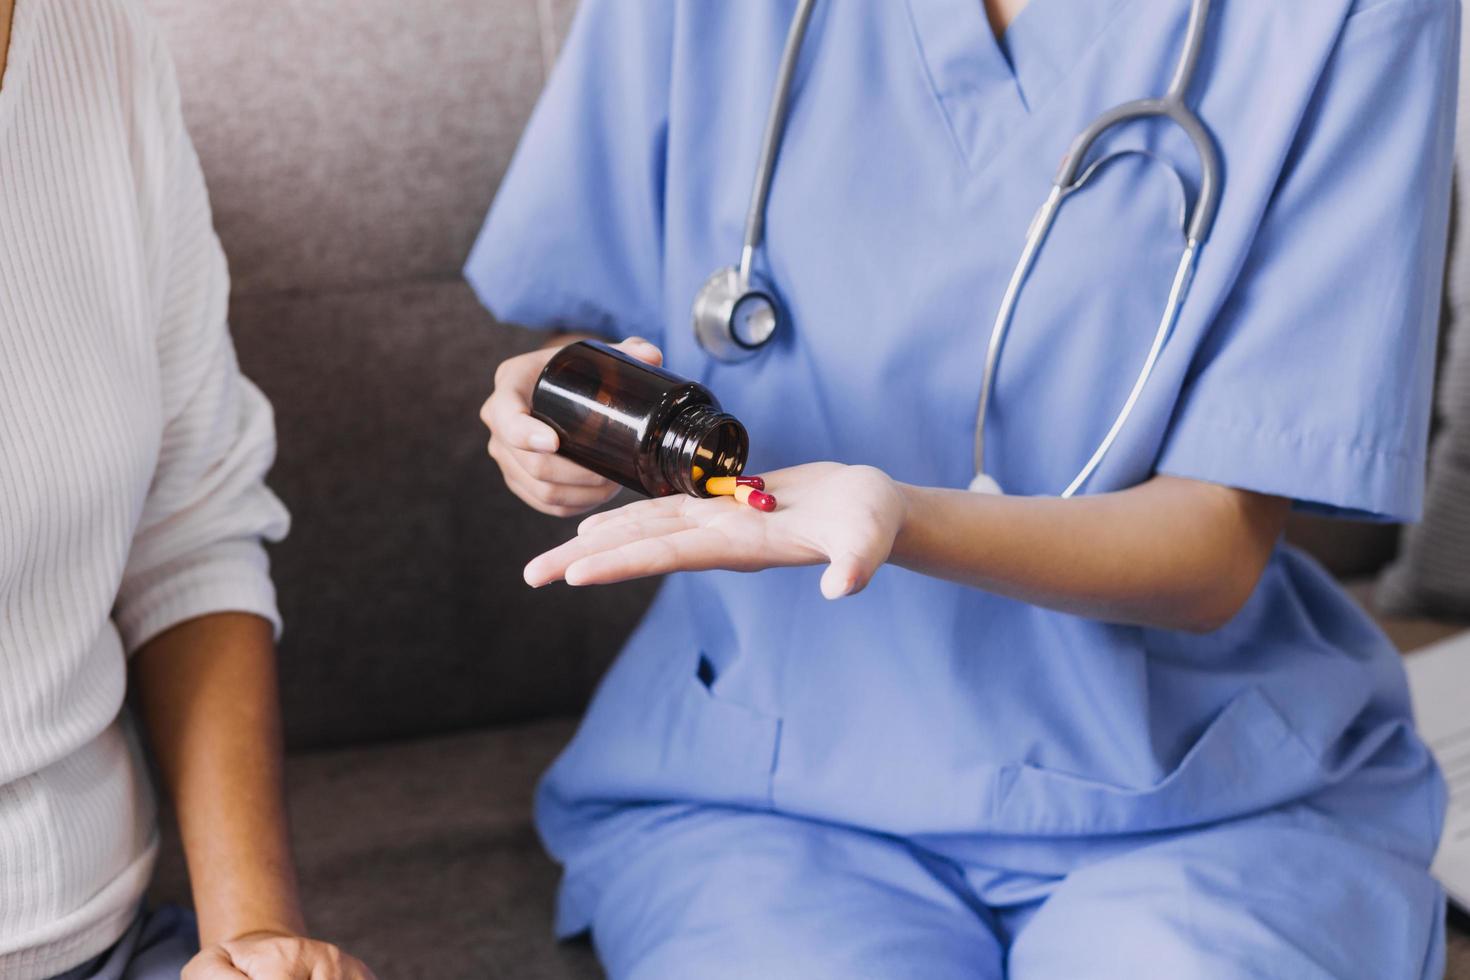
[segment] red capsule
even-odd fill
[[[759,491],[765,491],[765,482],[763,478],[759,476],[740,476],[735,478],[737,486],[746,486]]]
[[[759,510],[766,512],[770,512],[775,510],[777,506],[777,500],[775,496],[758,490],[752,490],[748,501],[749,505],[754,507]]]
[[[743,485],[737,487],[734,494],[736,500],[762,511],[767,512],[773,511],[776,507],[777,501],[773,495]]]

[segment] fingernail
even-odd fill
[[[557,440],[553,434],[546,432],[537,432],[530,437],[529,442],[530,447],[538,452],[549,453],[554,453],[557,449]]]

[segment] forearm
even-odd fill
[[[146,644],[133,659],[142,715],[178,817],[204,946],[257,930],[299,934],[303,927],[286,827],[275,653],[269,624],[256,616],[218,613],[181,624]]]
[[[1140,486],[1120,492],[1071,499],[992,496],[960,491],[902,486],[907,511],[889,560],[903,567],[1042,606],[1101,620],[1169,628],[1209,630],[1228,620],[1250,596],[1279,534],[1288,506],[1286,501],[1193,481],[1158,476]]]

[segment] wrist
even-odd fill
[[[246,909],[218,914],[204,908],[199,908],[199,929],[201,945],[206,947],[224,942],[255,937],[304,936],[306,932],[304,919],[298,903],[283,901],[273,907]]]
[[[919,521],[924,505],[925,488],[893,480],[899,503],[898,519],[898,528],[889,557],[889,563],[905,566],[912,555],[914,541],[919,535]]]

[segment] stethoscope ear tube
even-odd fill
[[[777,335],[785,317],[773,289],[760,282],[753,269],[754,255],[762,244],[769,191],[791,101],[790,90],[816,0],[799,0],[783,49],[768,113],[747,213],[739,265],[715,271],[702,286],[693,304],[692,317],[696,338],[705,351],[720,360],[730,362],[745,361]]]
[[[1084,185],[1104,160],[1083,169],[1092,150],[1106,132],[1128,121],[1156,117],[1172,121],[1186,133],[1201,160],[1199,195],[1184,219],[1185,248],[1150,350],[1124,404],[1101,443],[1062,495],[1071,497],[1088,481],[1109,451],[1136,404],[1174,327],[1192,281],[1200,247],[1212,231],[1223,187],[1219,153],[1211,134],[1185,101],[1198,67],[1211,0],[1192,0],[1184,45],[1164,96],[1130,101],[1103,113],[1074,139],[1060,166],[1050,194],[1031,221],[1019,261],[1010,278],[987,345],[974,441],[975,489],[1000,490],[984,469],[985,423],[1001,352],[1022,290],[1064,199]],[[785,317],[775,293],[753,270],[754,255],[763,242],[765,217],[771,182],[790,104],[790,89],[816,0],[799,0],[782,53],[761,146],[747,216],[739,264],[715,271],[700,288],[691,309],[695,336],[704,350],[722,361],[737,362],[750,358],[780,331]]]
[[[1145,118],[1163,118],[1175,123],[1189,138],[1199,157],[1201,168],[1199,192],[1185,226],[1186,239],[1202,243],[1208,239],[1217,214],[1222,184],[1219,153],[1213,138],[1197,115],[1181,101],[1166,98],[1136,100],[1116,107],[1098,118],[1074,140],[1054,179],[1054,186],[1069,194],[1084,184],[1090,171],[1082,170],[1091,151],[1104,134],[1121,124]]]
[[[1061,493],[1063,497],[1073,496],[1088,482],[1112,447],[1137,402],[1178,319],[1179,313],[1192,281],[1200,247],[1209,237],[1217,214],[1223,184],[1218,148],[1203,122],[1185,101],[1195,75],[1209,12],[1210,0],[1192,0],[1185,42],[1165,96],[1131,101],[1103,113],[1075,138],[1061,163],[1048,198],[1030,222],[1023,251],[1009,282],[991,332],[987,348],[974,441],[975,486],[996,485],[993,479],[985,476],[985,424],[1001,351],[1024,285],[1065,198],[1085,184],[1106,158],[1084,169],[1091,152],[1105,133],[1124,123],[1145,118],[1163,118],[1183,129],[1200,158],[1201,174],[1199,193],[1184,222],[1184,253],[1174,275],[1171,290],[1148,353],[1121,410],[1083,468]],[[1184,185],[1176,169],[1175,177]]]

